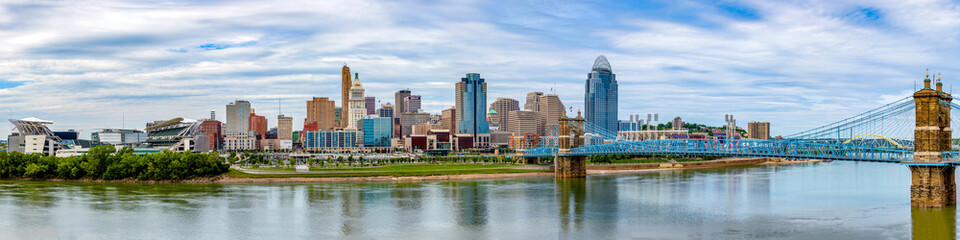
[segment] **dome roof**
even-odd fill
[[[603,71],[612,72],[612,70],[610,64],[604,55],[599,55],[596,59],[593,65],[592,70],[593,71]]]

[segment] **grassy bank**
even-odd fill
[[[226,174],[231,177],[248,178],[278,178],[301,177],[313,177],[317,178],[330,177],[362,177],[385,176],[423,176],[446,175],[481,174],[510,173],[545,172],[549,172],[548,170],[526,169],[511,168],[517,166],[510,164],[449,164],[445,165],[433,164],[415,164],[405,165],[395,165],[372,167],[332,168],[326,168],[315,170],[311,168],[311,173],[287,174],[280,173],[274,174],[253,174],[232,170]],[[293,171],[292,167],[289,171]]]

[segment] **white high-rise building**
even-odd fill
[[[223,142],[223,149],[228,150],[236,150],[255,149],[256,145],[256,138],[252,131],[250,131],[250,123],[251,107],[249,101],[237,100],[234,102],[226,105],[226,125],[225,136]]]
[[[249,132],[250,126],[250,121],[249,123],[251,108],[249,101],[237,100],[234,102],[226,105],[226,112],[227,116],[226,121],[226,128],[225,133],[230,134],[240,134]]]
[[[362,120],[367,114],[365,95],[365,91],[360,81],[357,73],[355,73],[353,84],[350,88],[349,113],[348,118],[347,129],[356,131],[358,128],[358,121],[362,121]]]

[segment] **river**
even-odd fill
[[[663,171],[593,176],[577,180],[556,180],[550,177],[461,181],[267,184],[155,184],[0,181],[0,239],[319,239],[342,238],[385,239],[674,239],[898,239],[954,236],[956,209],[928,210],[911,208],[909,198],[910,174],[906,167],[894,164],[839,162]]]

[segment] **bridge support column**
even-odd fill
[[[571,155],[571,149],[584,145],[584,137],[583,124],[585,120],[578,111],[578,117],[570,119],[564,116],[560,116],[559,123],[560,135],[557,140],[558,146],[558,150],[554,160],[554,169],[556,178],[586,178],[586,156],[581,156]],[[569,132],[573,132],[573,137],[570,136]],[[575,129],[570,129],[572,124]]]
[[[911,205],[918,207],[943,207],[956,205],[955,167],[951,166],[909,166],[912,175],[911,194]]]
[[[569,149],[562,149],[554,160],[555,176],[557,178],[586,178],[586,156],[561,156],[565,153],[569,155]]]
[[[910,168],[912,176],[911,187],[911,205],[922,208],[955,206],[956,200],[955,167],[943,158],[943,152],[951,151],[952,133],[950,126],[951,110],[949,103],[952,99],[951,95],[942,91],[942,83],[937,78],[936,89],[931,88],[931,80],[928,75],[924,82],[924,88],[917,91],[913,96],[916,108],[916,123],[914,139],[915,143],[913,160],[903,163]]]

